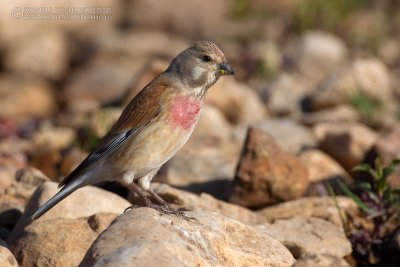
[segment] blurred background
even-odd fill
[[[3,189],[10,185],[16,171],[22,168],[35,168],[54,181],[58,181],[76,166],[116,120],[125,104],[145,85],[168,66],[168,62],[193,41],[205,39],[215,42],[223,51],[236,72],[235,76],[221,79],[208,93],[206,107],[190,142],[158,173],[157,179],[192,192],[206,192],[218,198],[251,208],[258,208],[305,196],[328,196],[324,182],[339,179],[350,186],[359,178],[350,170],[359,163],[372,163],[378,155],[385,164],[400,156],[400,0],[280,0],[158,1],[154,0],[18,1],[0,1],[0,180]],[[251,199],[239,194],[234,181],[244,142],[248,127],[255,127],[270,135],[282,151],[296,157],[307,171],[292,169],[295,185],[284,177],[277,181],[282,186],[284,194],[267,198]],[[400,174],[396,173],[388,179],[392,186],[400,186]],[[27,200],[18,196],[13,205],[22,211]],[[107,185],[110,190],[126,195],[123,189]],[[2,190],[3,196],[10,191]]]

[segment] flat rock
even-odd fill
[[[32,138],[35,145],[41,146],[45,146],[52,149],[57,150],[65,149],[68,146],[76,139],[75,132],[72,128],[59,126],[60,127],[55,127],[47,124],[42,127],[34,134]]]
[[[339,38],[329,33],[320,31],[311,31],[302,36],[297,48],[297,59],[296,64],[298,71],[307,76],[321,77],[329,73],[337,68],[347,60],[347,49],[343,41]]]
[[[358,121],[360,118],[360,114],[356,110],[351,107],[347,105],[341,105],[330,108],[316,111],[312,112],[303,113],[300,122],[306,125],[311,126],[321,123],[352,123]]]
[[[92,60],[90,62],[86,68],[76,70],[67,82],[63,92],[63,97],[66,102],[73,103],[74,101],[83,99],[94,100],[101,102],[108,102],[116,100],[126,92],[135,72],[138,71],[143,61],[133,60],[126,55],[110,54],[105,53],[103,54],[99,54]]]
[[[20,121],[26,121],[27,119],[48,117],[53,114],[56,109],[56,103],[53,88],[46,82],[40,79],[30,78],[21,78],[3,75],[0,78],[0,94],[2,99],[2,103],[0,106],[0,114],[5,118]]]
[[[269,119],[253,125],[253,127],[259,128],[261,129],[273,137],[274,139],[284,151],[289,152],[293,154],[298,154],[302,149],[316,146],[316,141],[311,131],[306,127],[292,120],[288,119]]]
[[[11,178],[11,182],[8,186],[3,188],[4,195],[8,195],[22,200],[26,202],[30,199],[36,188],[49,180],[49,178],[39,170],[35,168],[31,167],[26,167],[22,168],[17,168],[13,170],[13,175],[9,178]]]
[[[349,173],[340,166],[335,160],[325,153],[317,149],[309,149],[311,150],[306,150],[299,155],[300,160],[306,165],[308,170],[309,176],[309,181],[313,183],[321,182],[321,181],[340,178],[339,179],[351,183],[352,179]]]
[[[293,155],[283,151],[270,135],[269,135],[262,130],[257,128],[249,128],[247,137],[237,169],[234,182],[233,192],[229,200],[233,203],[248,207],[258,207],[283,201],[297,198],[303,195],[308,186],[308,175],[307,170],[303,163]]]
[[[290,201],[269,207],[263,209],[258,211],[257,212],[259,223],[270,222],[281,219],[289,219],[296,216],[308,217],[314,217],[326,220],[338,226],[342,226],[342,221],[338,210],[332,197],[305,197],[300,199]],[[347,197],[338,196],[340,197],[336,197],[337,202],[342,212],[346,212],[355,217],[358,213],[358,208],[354,201]]]
[[[298,74],[282,73],[276,78],[268,88],[266,94],[268,95],[267,100],[267,106],[269,111],[276,116],[293,115],[301,114],[301,102],[304,97],[306,97],[309,92],[313,87],[309,85],[307,80],[302,76]]]
[[[296,261],[296,263],[292,266],[295,267],[350,267],[351,265],[342,258],[327,255],[319,254],[318,255],[314,255],[306,257]]]
[[[351,243],[346,237],[343,229],[327,221],[317,218],[292,217],[294,218],[283,220],[278,220],[271,224],[259,225],[257,227],[286,246],[291,252],[296,259],[318,254],[322,254],[341,258],[352,253]]]
[[[138,208],[125,213],[118,217],[99,237],[93,244],[79,266],[205,266],[290,266],[294,263],[294,259],[288,250],[279,242],[249,226],[215,213],[203,211],[195,212],[186,212],[186,215],[195,219],[189,221],[172,215],[170,216],[160,215],[157,211],[147,208]]]
[[[17,261],[12,253],[5,245],[6,245],[5,242],[2,241],[0,245],[0,266],[5,267],[17,267],[19,266],[17,262]]]
[[[388,69],[383,62],[376,58],[368,58],[364,59],[358,59],[353,63],[352,67],[353,75],[355,79],[357,84],[357,88],[359,88],[366,94],[374,99],[378,99],[382,101],[389,100],[391,96],[391,90],[389,70]],[[379,90],[376,89],[379,88]]]
[[[359,93],[367,96],[371,98],[385,103],[391,100],[392,92],[390,84],[391,83],[388,69],[380,60],[372,58],[367,59],[356,59],[353,63],[334,72],[317,86],[316,90],[309,96],[307,101],[309,109],[317,110],[349,103],[350,98]]]
[[[378,136],[376,132],[362,124],[356,123],[350,123],[336,124],[322,123],[317,125],[312,129],[319,143],[319,148],[332,157],[344,167],[347,171],[351,171],[351,169],[362,162],[367,152],[373,145],[377,139]]]
[[[68,54],[67,39],[63,32],[55,29],[50,30],[43,27],[44,30],[40,31],[33,31],[26,35],[22,35],[16,40],[7,44],[4,62],[5,68],[11,72],[22,73],[24,74],[29,73],[51,79],[55,80],[60,79],[65,72],[69,61]],[[38,53],[39,50],[46,51],[46,56],[44,56],[40,53]]]
[[[38,221],[43,221],[56,218],[77,218],[87,216],[102,212],[110,212],[118,214],[122,213],[127,207],[131,206],[130,202],[115,194],[93,186],[87,186],[77,190],[37,220]],[[42,205],[59,191],[57,188],[58,184],[53,182],[47,182],[39,186],[28,203],[24,212],[14,229],[11,236],[14,237],[26,226],[27,219]]]
[[[228,121],[234,124],[249,124],[261,121],[267,117],[267,111],[265,106],[262,102],[257,92],[253,89],[244,84],[234,80],[233,78],[227,78],[219,80],[208,92],[206,98],[206,103],[215,107],[222,111]],[[228,88],[229,93],[226,92]]]
[[[117,216],[115,213],[101,213],[86,217],[72,219],[70,218],[58,218],[41,221],[37,221],[26,227],[24,231],[15,239],[11,243],[12,250],[18,261],[21,267],[26,266],[77,266],[80,262],[91,245],[101,232],[104,231]]]

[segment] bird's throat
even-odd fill
[[[174,127],[178,127],[184,130],[188,130],[192,128],[193,125],[197,122],[201,109],[203,105],[203,101],[189,96],[182,95],[178,95],[172,100],[171,107],[171,121]]]

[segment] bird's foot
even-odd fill
[[[158,203],[158,204],[153,203],[146,195],[142,188],[141,188],[135,183],[131,183],[128,187],[140,197],[144,203],[145,206],[156,210],[163,214],[168,214],[168,215],[172,214],[178,217],[183,218],[186,220],[193,220],[197,221],[195,218],[189,217],[185,215],[183,211],[180,211],[175,209],[154,192],[152,190],[148,190],[148,191]],[[135,207],[136,206],[132,206],[128,208],[125,210],[129,210]]]
[[[191,217],[185,215],[184,211],[182,211],[175,209],[168,204],[159,205],[155,204],[153,204],[150,206],[149,207],[154,209],[158,211],[163,214],[172,215],[174,215],[180,218],[182,218],[188,221],[193,220],[197,221],[195,218]]]

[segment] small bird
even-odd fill
[[[84,186],[106,181],[118,181],[135,193],[143,200],[146,206],[167,214],[182,214],[174,209],[150,188],[150,182],[162,165],[170,159],[186,142],[192,133],[199,118],[207,91],[222,75],[233,75],[234,71],[227,62],[223,52],[211,41],[197,41],[174,58],[169,66],[165,71],[155,78],[138,93],[125,108],[119,118],[108,133],[101,139],[99,143],[76,169],[62,180],[59,186],[61,190],[36,211],[28,220],[34,221],[76,190]],[[148,195],[149,193],[157,203],[152,202]]]

